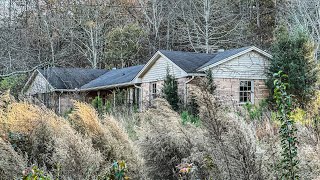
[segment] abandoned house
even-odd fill
[[[256,104],[261,100],[268,96],[268,90],[265,84],[268,61],[272,56],[261,49],[252,46],[235,49],[231,49],[210,54],[189,52],[161,50],[155,53],[153,57],[144,65],[134,66],[120,69],[106,70],[90,69],[68,68],[50,68],[42,70],[35,70],[30,77],[23,90],[23,94],[27,97],[36,98],[48,107],[59,113],[63,113],[72,107],[72,99],[90,102],[97,96],[101,96],[104,104],[108,101],[114,105],[119,104],[137,105],[141,109],[145,108],[150,103],[152,99],[161,95],[164,80],[168,72],[176,78],[178,83],[178,93],[182,102],[187,103],[188,95],[188,87],[198,79],[204,77],[207,70],[211,70],[217,89],[217,95],[223,99],[227,99],[239,104],[249,103]]]

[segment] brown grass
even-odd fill
[[[109,167],[114,161],[125,160],[128,166],[130,176],[135,177],[139,174],[141,163],[138,158],[136,150],[129,138],[127,134],[118,121],[117,121],[111,116],[106,116],[103,120],[103,124],[100,120],[97,113],[91,105],[84,103],[78,102],[74,102],[75,110],[70,114],[69,118],[72,125],[77,131],[84,135],[86,135],[92,139],[93,145],[94,148],[102,153],[104,161],[104,165]]]
[[[21,176],[23,171],[27,164],[25,159],[14,151],[14,150],[9,143],[5,142],[1,137],[0,139],[0,179],[7,180],[9,180],[16,179]]]

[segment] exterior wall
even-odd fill
[[[168,67],[169,69],[169,73],[173,75],[177,78],[179,78],[187,76],[187,73],[185,72],[176,65],[164,57],[159,57],[161,58],[157,59],[150,69],[143,75],[141,79],[143,83],[149,82],[160,81],[164,80],[166,76]]]
[[[249,52],[232,60],[228,61],[217,66],[212,68],[212,73],[215,79],[216,78],[236,78],[241,79],[239,78],[248,79],[266,79],[265,72],[267,68],[268,64],[268,60],[263,56],[258,53],[254,52]]]
[[[156,83],[157,85],[157,96],[159,96],[159,98],[162,94],[162,90],[164,85],[164,81],[162,80],[158,80],[160,81],[150,82],[143,83],[141,84],[142,92],[142,96],[143,104],[149,105],[151,98],[151,84]],[[184,77],[185,78],[180,78],[176,79],[178,83],[178,93],[179,97],[181,100],[182,101],[184,100],[185,88],[185,82],[189,79]]]
[[[38,73],[29,87],[26,91],[25,94],[28,95],[34,95],[40,93],[46,93],[50,91],[51,89],[52,91],[52,87],[40,73]]]
[[[231,102],[235,103],[239,103],[239,98],[240,100],[239,94],[240,88],[240,81],[243,79],[232,79],[222,78],[220,79],[215,79],[215,82],[217,86],[216,92],[220,99],[228,103]],[[254,82],[254,105],[258,105],[260,101],[267,98],[269,93],[269,92],[264,80],[253,80]]]

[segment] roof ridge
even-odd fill
[[[218,53],[211,53],[197,52],[183,51],[169,50],[159,50],[161,53],[161,51],[174,52],[189,53],[197,54],[210,55],[214,55]]]

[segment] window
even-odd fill
[[[254,98],[254,88],[253,81],[243,80],[241,81],[240,82],[240,95],[239,93],[240,100],[240,104],[243,104],[248,102],[255,103],[253,102]]]
[[[154,99],[157,97],[157,84],[156,83],[152,83],[151,86],[151,98]]]

